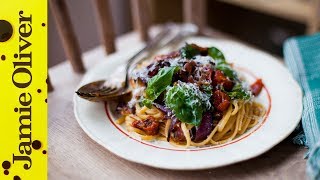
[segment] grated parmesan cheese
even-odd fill
[[[207,109],[210,109],[212,105],[211,106],[210,100],[210,96],[205,93],[202,92],[197,85],[191,83],[187,83],[179,81],[178,80],[178,84],[181,86],[191,90],[191,92],[195,94],[202,102],[204,102],[205,105]],[[184,92],[188,97],[189,93],[190,92]],[[191,102],[192,104],[196,104],[198,102]]]
[[[134,88],[132,92],[132,98],[128,103],[129,108],[133,108],[135,105],[139,100],[141,96],[142,96],[145,89],[145,87],[137,87],[139,88]]]
[[[212,57],[208,56],[204,56],[198,55],[193,58],[195,59],[191,59],[194,61],[198,64],[204,65],[209,64],[209,63],[214,61]]]

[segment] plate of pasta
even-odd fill
[[[74,99],[74,111],[77,121],[85,132],[95,141],[113,153],[125,159],[150,166],[167,169],[189,170],[219,167],[253,158],[267,151],[287,137],[294,129],[300,120],[302,111],[302,92],[286,68],[274,57],[258,50],[227,40],[217,40],[201,37],[191,37],[177,47],[173,47],[160,50],[157,54],[136,65],[130,73],[130,95],[120,100],[97,103],[86,101],[75,94]],[[80,85],[105,78],[119,77],[123,76],[123,65],[131,53],[110,55],[109,61],[101,62],[85,75]]]

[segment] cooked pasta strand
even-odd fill
[[[175,142],[172,140],[169,142],[174,146],[182,148],[187,148],[191,146],[219,145],[230,141],[244,133],[249,129],[253,127],[259,123],[259,119],[265,114],[265,108],[260,104],[255,102],[233,101],[224,114],[222,118],[207,137],[205,140],[199,142],[195,142],[191,140],[190,130],[195,126],[181,122],[181,129],[185,138],[185,142]],[[150,109],[144,106],[140,107],[137,103],[136,108],[136,113],[120,117],[117,121],[118,124],[124,124],[129,132],[133,132],[139,135],[142,140],[150,141],[155,140],[159,140],[166,141],[169,133],[169,129],[172,122],[172,119],[164,119],[164,113],[158,109],[154,105]],[[148,119],[150,117],[151,117],[160,123],[159,128],[159,133],[156,135],[150,135],[146,134],[143,130],[133,127],[132,124],[135,120],[144,121]]]

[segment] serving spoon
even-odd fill
[[[163,39],[165,39],[172,31],[172,26],[170,25],[165,26],[163,30],[158,34],[156,36],[153,40],[148,42],[143,49],[142,49],[130,58],[127,62],[125,69],[126,73],[125,80],[122,86],[117,86],[111,83],[106,80],[95,81],[87,84],[79,88],[76,92],[77,95],[82,98],[90,101],[97,102],[122,99],[130,96],[131,90],[129,90],[129,71],[131,66],[135,59],[143,53],[153,50],[157,48],[162,44],[162,47],[164,47],[170,44],[176,44],[182,40],[186,37],[197,33],[198,29],[195,25],[189,24],[185,24],[178,33],[174,34],[172,38],[171,38],[163,44],[161,43]]]

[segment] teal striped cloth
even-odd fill
[[[309,147],[309,151],[306,169],[310,179],[315,179],[320,180],[320,33],[310,36],[294,37],[287,40],[284,44],[284,57],[286,65],[302,88],[304,94],[303,101],[303,113],[301,122],[302,126],[298,126],[297,130],[301,129],[301,132],[293,139],[295,143]]]

